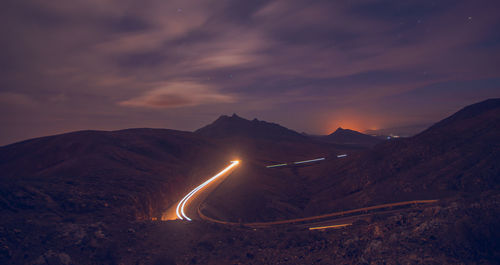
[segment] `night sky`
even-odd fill
[[[194,130],[212,121],[221,115],[235,113],[249,119],[255,118],[278,123],[297,131],[318,134],[330,133],[339,126],[359,130],[409,126],[425,126],[449,115],[466,105],[492,97],[500,97],[500,0],[380,1],[373,0],[309,1],[247,1],[85,0],[1,0],[0,8],[0,146],[28,138],[84,129],[102,129],[107,130],[142,127]]]

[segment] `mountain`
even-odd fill
[[[0,147],[0,264],[279,264],[363,264],[388,262],[406,264],[496,264],[499,259],[500,203],[500,99],[493,99],[469,106],[414,137],[381,142],[370,149],[335,144],[304,136],[273,123],[225,116],[194,133],[160,129],[132,129],[117,131],[82,131],[33,139]],[[440,199],[439,203],[427,206],[417,206],[368,217],[340,230],[313,231],[293,226],[249,229],[245,227],[216,225],[198,221],[189,222],[179,221],[155,222],[149,220],[219,170],[245,148],[240,167],[207,197],[203,210],[211,216],[234,221],[260,221],[286,219],[375,205],[381,203],[417,199]],[[301,167],[268,169],[269,163],[298,161],[317,157],[327,157],[325,161]],[[348,130],[338,130],[338,135],[360,136]],[[350,152],[348,157],[337,159],[339,152]]]
[[[185,132],[162,129],[129,129],[118,131],[81,131],[46,137],[38,138],[0,147],[0,208],[4,211],[14,213],[24,209],[26,215],[37,215],[44,211],[53,213],[55,218],[86,215],[113,216],[112,218],[145,219],[161,214],[162,208],[177,199],[188,186],[198,183],[203,176],[192,177],[198,165],[207,168],[208,157],[216,158],[218,151],[212,144],[190,132]],[[190,161],[198,161],[197,165],[189,165]]]
[[[381,139],[352,130],[339,127],[337,130],[329,135],[321,137],[322,140],[338,144],[356,145],[365,146],[372,146],[382,141]]]
[[[195,134],[211,138],[227,138],[242,137],[256,139],[275,140],[279,141],[284,140],[305,140],[309,138],[299,133],[284,127],[278,124],[261,121],[254,119],[252,121],[242,118],[235,114],[231,116],[222,115],[212,123],[195,131]]]
[[[500,99],[490,99],[464,108],[451,116],[437,123],[421,133],[410,138],[396,139],[382,143],[365,153],[353,158],[349,163],[341,166],[331,165],[323,171],[318,189],[311,201],[311,211],[329,211],[333,208],[354,207],[358,205],[369,205],[383,202],[416,199],[427,199],[442,198],[464,194],[476,194],[500,189]]]

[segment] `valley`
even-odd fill
[[[307,264],[357,263],[390,264],[419,264],[493,263],[499,258],[500,174],[500,99],[492,99],[466,107],[413,137],[387,140],[373,139],[355,132],[344,142],[305,136],[276,124],[234,116],[223,116],[211,124],[194,132],[159,129],[132,129],[117,131],[84,131],[33,139],[0,147],[0,205],[2,212],[0,223],[0,261],[4,264]],[[282,167],[267,167],[275,164],[288,164]]]

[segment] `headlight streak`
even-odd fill
[[[294,164],[298,164],[307,163],[319,161],[325,160],[325,158],[318,158],[316,159],[302,161],[292,163]]]
[[[187,202],[194,194],[207,185],[211,182],[227,172],[237,165],[240,162],[236,160],[237,161],[231,161],[231,164],[228,166],[223,170],[197,187],[187,194],[179,203],[176,208],[176,214],[178,218],[182,220],[186,219],[186,220],[190,221],[193,219],[191,219],[185,214],[184,209],[185,206]]]
[[[345,223],[347,224],[342,224],[326,226],[314,227],[310,227],[309,230],[322,230],[332,228],[340,228],[352,225],[352,223]]]
[[[266,166],[268,168],[279,167],[289,165],[285,163],[283,163],[281,164],[274,165]]]
[[[300,164],[314,162],[325,160],[326,158],[322,157],[324,158],[320,158],[309,160],[295,162],[285,163],[278,164],[266,166],[266,168],[270,168],[286,166]]]
[[[340,158],[347,157],[347,154],[340,154],[342,155],[337,155],[337,158]]]

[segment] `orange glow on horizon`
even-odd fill
[[[337,113],[333,115],[325,117],[326,122],[322,124],[324,124],[322,131],[323,134],[331,134],[340,127],[344,129],[349,129],[357,131],[362,133],[368,130],[374,130],[384,127],[380,125],[385,122],[378,117],[374,117],[371,115],[367,115],[347,112],[342,114],[341,113]]]
[[[325,129],[324,133],[329,134],[333,133],[336,130],[340,127],[344,129],[349,129],[361,132],[365,131],[367,128],[367,126],[364,126],[363,123],[359,122],[360,121],[353,119],[349,119],[351,120],[342,120],[336,121],[329,123]]]

